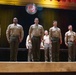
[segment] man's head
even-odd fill
[[[44,33],[46,35],[48,35],[48,31],[46,29]]]
[[[17,24],[18,23],[18,19],[16,18],[17,17],[13,18],[13,23]]]
[[[36,19],[35,17],[34,22],[36,25],[39,23],[39,19],[37,18]]]
[[[57,27],[55,26],[57,26],[57,21],[55,19],[53,22],[53,26]]]
[[[70,26],[69,24],[68,29],[68,30],[72,30],[73,29],[71,24]]]

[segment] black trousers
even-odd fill
[[[58,63],[59,59],[59,54],[60,44],[60,40],[59,42],[60,39],[56,37],[57,38],[53,37],[55,38],[52,38],[52,61],[57,61]]]
[[[17,36],[11,36],[10,39],[10,61],[17,61],[18,48],[19,44],[19,37]]]
[[[75,43],[73,42],[68,42],[68,61],[75,61]]]
[[[40,61],[40,49],[41,37],[39,36],[33,36],[31,40],[32,42],[32,51],[33,57],[33,61]]]

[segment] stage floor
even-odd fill
[[[15,73],[20,72],[22,73],[23,72],[27,73],[30,72],[30,73],[39,72],[39,73],[42,72],[76,72],[76,62],[0,62],[0,73],[3,73],[1,72],[6,73],[6,72],[10,73],[17,72]]]

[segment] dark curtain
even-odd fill
[[[76,33],[76,17],[75,13],[76,15],[76,10],[70,10],[58,9],[44,8],[42,11],[42,24],[44,25],[44,29],[47,29],[49,32],[49,28],[53,26],[52,22],[53,24],[53,20],[57,20],[58,22],[58,27],[61,29],[63,42],[61,46],[62,50],[63,49],[67,48],[64,43],[64,36],[66,31],[68,31],[68,25],[70,25],[70,23],[73,27],[73,29]]]
[[[11,22],[12,24],[12,19],[15,15],[15,11],[10,7],[12,6],[2,6],[1,4],[0,9],[0,20],[1,32],[0,43],[0,47],[6,47],[10,45],[7,43],[6,35],[6,31],[7,27]]]
[[[63,38],[63,44],[61,46],[62,49],[66,48],[66,47],[64,43],[64,35],[67,30],[68,30],[67,28],[69,24],[72,24],[73,26],[73,30],[76,31],[76,10],[71,10],[57,9],[47,8],[43,8],[40,10],[38,10],[36,14],[32,15],[28,14],[25,9],[25,6],[14,6],[4,5],[0,5],[0,19],[1,31],[0,46],[1,47],[9,47],[9,45],[6,38],[6,29],[9,24],[13,22],[12,21],[13,17],[17,17],[18,19],[19,25],[20,23],[23,27],[24,31],[24,38],[22,42],[19,47],[24,48],[25,48],[26,36],[27,38],[28,32],[30,25],[34,23],[34,18],[37,17],[39,18],[41,26],[42,24],[45,30],[47,29],[48,31],[50,27],[52,27],[53,20],[57,20],[58,22],[58,27],[62,28],[61,29],[62,34]]]

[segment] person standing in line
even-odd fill
[[[65,44],[68,48],[68,60],[69,62],[74,61],[75,61],[75,46],[76,38],[76,34],[73,30],[73,29],[72,25],[69,25],[68,28],[69,32],[68,30],[65,34]]]
[[[26,39],[26,47],[28,50],[28,62],[33,61],[33,57],[32,50],[32,44],[30,40],[29,39],[29,34]],[[42,39],[40,46],[40,50],[44,49],[43,41]]]
[[[57,27],[57,21],[55,21],[57,20],[53,21],[53,28],[52,26],[49,30],[49,38],[52,43],[52,61],[59,61],[59,54],[60,44],[62,44],[62,40],[61,29]]]
[[[18,20],[15,16],[15,18],[13,18],[13,23],[9,25],[8,26],[6,32],[6,36],[8,41],[10,45],[10,61],[17,61],[17,57],[19,44],[20,43],[22,42],[24,35],[23,27],[19,24],[18,25]]]
[[[33,60],[36,61],[40,61],[40,48],[41,40],[43,40],[44,32],[44,30],[43,26],[39,24],[39,19],[37,18],[35,18],[34,21],[35,24],[31,25],[29,29],[29,40],[31,40],[32,46]]]
[[[45,62],[49,61],[47,60],[50,59],[50,62],[52,62],[52,58],[51,51],[52,47],[51,42],[49,39],[48,31],[46,29],[44,33],[45,34],[44,37],[44,45],[45,57]],[[48,56],[49,53],[49,57]]]
[[[33,61],[33,57],[32,53],[31,49],[32,51],[32,45],[30,40],[29,39],[29,34],[26,39],[26,47],[28,50],[28,62]]]

